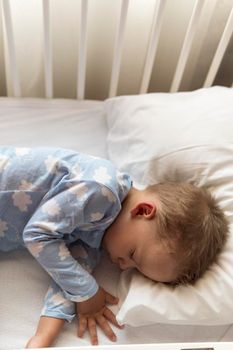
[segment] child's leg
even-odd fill
[[[75,316],[75,303],[72,302],[66,299],[63,292],[57,284],[52,280],[44,301],[44,306],[42,310],[40,321],[37,328],[36,334],[30,340],[27,344],[25,348],[32,348],[47,347],[51,345],[56,338],[60,331],[65,321],[71,322]],[[84,268],[91,273],[99,261],[100,255],[100,251],[96,249],[90,247],[81,241],[76,241],[70,245],[69,249],[72,255],[80,264]]]

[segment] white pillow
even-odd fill
[[[172,289],[160,283],[153,282],[134,271],[129,271],[122,273],[119,289],[119,295],[121,302],[121,308],[117,316],[118,322],[136,326],[146,325],[155,323],[194,324],[208,325],[233,323],[233,88],[213,87],[192,92],[173,93],[153,93],[145,95],[116,97],[105,101],[105,109],[107,114],[109,130],[107,143],[108,147],[109,158],[117,165],[120,170],[129,172],[133,178],[135,187],[142,188],[152,183],[169,180],[174,181],[187,181],[197,185],[205,185],[215,196],[231,222],[231,230],[230,237],[224,250],[221,254],[218,264],[214,264],[194,286],[182,286]]]

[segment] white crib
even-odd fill
[[[179,0],[176,5],[170,0],[148,0],[144,2],[140,0],[114,0],[109,4],[104,0],[81,0],[66,2],[62,0],[54,1],[42,0],[23,1],[11,0],[2,0],[2,18],[5,30],[0,32],[2,40],[1,65],[1,83],[2,95],[18,97],[70,97],[80,99],[103,99],[121,94],[144,93],[155,91],[167,91],[192,90],[213,85],[231,86],[232,82],[232,37],[233,19],[232,0],[219,1],[215,0],[194,0],[187,2]],[[58,34],[57,27],[61,20],[70,21],[71,30],[68,25]],[[40,56],[38,61],[30,62],[33,49]],[[58,46],[58,40],[61,45],[64,40],[65,49],[71,51],[64,53]],[[30,84],[27,80],[27,69],[32,74]],[[66,74],[72,83],[72,87],[67,85]],[[68,92],[61,89],[61,80]],[[61,56],[61,63],[56,60],[56,55]],[[44,90],[41,78],[44,72]],[[36,73],[29,67],[35,65]],[[171,29],[175,40],[170,35]],[[113,21],[112,26],[107,21]],[[221,74],[217,76],[219,69]]]
[[[231,88],[233,80],[233,0],[180,0],[175,2],[171,0],[69,0],[0,0],[2,10],[0,36],[0,144],[10,144],[18,146],[61,146],[103,157],[109,158],[108,129],[105,106],[105,100],[116,96],[139,95],[156,92],[174,93],[221,85]],[[35,329],[48,283],[48,276],[26,251],[0,254],[0,349],[22,349]],[[220,350],[233,348],[233,327],[229,322],[193,325],[157,323],[153,325],[134,327],[127,325],[123,331],[117,331],[118,341],[115,346],[100,333],[100,349],[114,347],[119,350],[134,349],[155,349],[173,350],[207,348]],[[120,271],[107,260],[105,256],[96,272],[96,279],[113,294],[117,294]],[[54,346],[61,349],[90,349],[88,337],[81,340],[76,337],[76,323],[67,325]],[[64,25],[61,36],[60,23]]]

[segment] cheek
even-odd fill
[[[109,249],[112,255],[116,258],[121,257],[119,256],[124,256],[126,248],[126,245],[120,234],[118,235],[112,235],[112,237],[109,237]]]
[[[106,232],[106,247],[108,251],[112,256],[117,257],[123,256],[126,252],[127,248],[129,244],[129,230],[124,226],[126,225],[120,225],[119,222],[114,222],[109,228]]]
[[[114,230],[110,230],[106,232],[105,237],[105,242],[107,250],[112,253],[113,251],[114,253],[115,247],[118,243],[118,238],[117,234]]]

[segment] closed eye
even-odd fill
[[[135,251],[136,250],[131,250],[129,255],[130,259],[135,260],[133,258]]]

